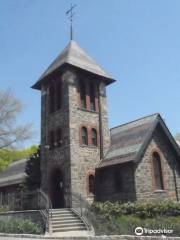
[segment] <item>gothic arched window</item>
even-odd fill
[[[90,83],[90,91],[89,89],[90,95],[90,110],[95,111],[96,110],[95,107],[95,89],[93,83]]]
[[[153,155],[153,162],[154,178],[155,186],[156,190],[162,190],[164,189],[163,178],[162,172],[161,161],[160,155],[156,152],[154,152]]]
[[[85,83],[82,81],[80,81],[80,103],[82,108],[86,108],[86,92]]]
[[[93,173],[92,175],[91,173],[88,177],[89,186],[88,187],[89,194],[94,194],[95,190],[94,192],[94,181],[95,181]]]
[[[98,144],[97,137],[97,133],[96,129],[93,128],[91,131],[91,142],[93,146],[97,146]]]
[[[82,144],[84,145],[88,145],[88,139],[87,128],[86,127],[82,127],[81,134]]]

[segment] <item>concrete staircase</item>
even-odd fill
[[[82,231],[86,230],[87,231],[86,225],[83,222],[78,215],[77,215],[70,209],[66,208],[62,208],[60,209],[52,209],[52,216],[51,220],[52,226],[52,233],[64,232],[73,231]]]

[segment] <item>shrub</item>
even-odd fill
[[[0,207],[0,213],[9,211],[9,207],[7,206],[2,206],[4,207]]]
[[[176,202],[168,201],[161,201],[163,202],[155,203],[156,202],[150,203],[124,203],[124,204],[117,202],[113,203],[109,202],[99,203],[101,202],[95,202],[92,206],[92,210],[98,213],[101,213],[105,215],[110,218],[112,216],[131,215],[131,214],[136,215],[143,218],[149,217],[164,216],[176,216],[180,215],[180,203]]]
[[[0,224],[0,232],[3,233],[14,233],[21,234],[19,233],[32,234],[42,234],[43,232],[43,227],[38,224],[36,224],[32,222],[29,220],[16,220],[2,221],[1,219]]]
[[[153,203],[124,203],[124,204],[117,202],[116,203],[106,202],[104,203],[96,202],[91,206],[94,213],[94,217],[95,221],[94,220],[95,231],[97,235],[104,234],[108,235],[115,234],[134,235],[134,231],[136,227],[139,227],[151,229],[173,229],[173,233],[171,236],[180,236],[180,204],[176,202],[164,201],[165,202]]]

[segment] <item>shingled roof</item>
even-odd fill
[[[111,165],[115,165],[123,163],[128,162],[138,161],[143,152],[146,148],[151,138],[154,131],[159,123],[166,135],[169,139],[178,155],[180,156],[180,149],[168,129],[160,115],[161,114],[154,114],[134,121],[126,124],[115,127],[110,130],[111,140],[111,146],[107,154],[103,160],[99,164],[98,168],[106,167]]]
[[[27,159],[22,159],[20,160],[19,160],[10,164],[4,171],[0,173],[0,187],[3,187],[17,184],[22,183],[25,179],[26,175],[25,170]]]
[[[94,60],[90,57],[88,55],[84,50],[80,48],[78,44],[75,41],[71,40],[70,42],[64,50],[60,54],[52,63],[42,75],[38,81],[31,88],[40,89],[41,81],[44,79],[53,72],[61,67],[65,64],[69,64],[79,68],[95,74],[100,76],[104,78],[107,84],[114,82],[110,75],[105,72],[100,66],[96,64]]]

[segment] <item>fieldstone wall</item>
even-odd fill
[[[178,194],[180,198],[180,169],[178,164],[178,160],[169,143],[166,137],[160,128],[157,128],[141,161],[136,165],[135,176],[136,196],[138,201],[164,199],[177,200],[176,192],[175,187],[175,180],[177,184]],[[153,165],[152,164],[152,155],[154,151],[158,152],[161,158],[162,163],[161,161],[163,176],[163,180],[165,189],[162,191],[156,191],[153,186],[153,179],[154,177],[152,169]]]
[[[136,201],[135,183],[134,178],[134,166],[131,164],[123,164],[119,166],[110,167],[98,170],[97,168],[96,173],[96,200],[99,201],[117,201],[123,202],[132,201]],[[120,180],[121,181],[117,182],[116,176],[118,175],[120,176]]]
[[[88,198],[87,180],[89,172],[94,172],[96,166],[100,160],[100,133],[101,129],[99,112],[90,111],[80,108],[79,101],[79,93],[78,88],[79,80],[82,76],[76,73],[72,73],[70,80],[71,79],[69,86],[69,118],[70,140],[70,148],[71,170],[71,186],[73,191],[82,194],[83,198]],[[106,94],[100,96],[99,101],[100,105],[103,105],[103,108],[100,109],[102,115],[101,122],[103,130],[102,133],[103,134],[102,145],[106,149],[109,142],[109,133],[107,112],[106,103]],[[80,128],[85,125],[90,133],[91,128],[95,128],[99,134],[98,140],[98,146],[89,146],[91,145],[85,146],[81,145],[80,140]],[[86,75],[82,78],[86,79],[86,82],[91,81],[96,81],[96,79],[91,79],[91,77]],[[103,87],[105,91],[105,86],[103,86]]]
[[[60,169],[63,175],[64,192],[69,193],[72,191],[80,193],[83,197],[88,198],[89,196],[87,184],[88,173],[93,173],[95,170],[95,166],[100,162],[100,148],[103,149],[103,154],[108,150],[110,140],[109,135],[105,87],[101,80],[81,72],[69,67],[62,72],[57,74],[60,76],[55,78],[60,78],[62,81],[63,94],[62,99],[62,108],[55,112],[49,114],[49,83],[47,82],[42,86],[41,111],[41,157],[42,189],[49,194],[51,190],[51,183],[50,179],[54,169]],[[79,102],[79,80],[83,78],[85,82],[92,81],[97,82],[97,88],[100,82],[101,90],[99,100],[99,108],[101,112],[101,118],[99,112],[100,111],[91,111],[81,108]],[[80,129],[82,126],[86,126],[90,132],[91,128],[96,128],[98,133],[98,146],[82,146],[80,142]],[[63,142],[62,147],[56,147],[53,149],[48,149],[48,133],[52,130],[56,129],[60,127],[63,131]],[[100,146],[100,138],[101,128],[103,137],[101,138],[102,148]]]
[[[41,112],[41,175],[42,179],[41,186],[43,190],[49,195],[51,190],[51,178],[55,169],[60,169],[63,176],[63,180],[64,188],[66,192],[70,192],[70,163],[69,132],[69,109],[68,83],[66,80],[66,74],[62,73],[59,73],[59,77],[55,77],[61,79],[62,83],[62,90],[63,94],[62,99],[63,105],[60,109],[52,113],[49,112],[49,84],[47,83],[43,85],[41,91],[42,95]],[[63,132],[63,142],[61,148],[56,146],[53,150],[49,148],[49,132],[52,130],[56,130],[57,128],[61,128]]]
[[[176,154],[168,141],[169,141],[160,127],[157,127],[149,144],[147,148],[140,161],[136,163],[131,162],[128,164],[123,164],[112,167],[113,166],[102,169],[96,170],[96,199],[99,201],[119,201],[123,202],[132,201],[153,201],[161,199],[165,200],[166,199],[177,201],[180,196],[180,166],[178,163],[179,159],[177,158]],[[152,159],[152,155],[154,151],[158,152],[161,158],[162,171],[163,173],[164,190],[156,190],[153,184],[154,175],[153,170]],[[121,183],[123,188],[117,189],[115,179],[116,172],[118,172],[121,178],[120,185]]]

